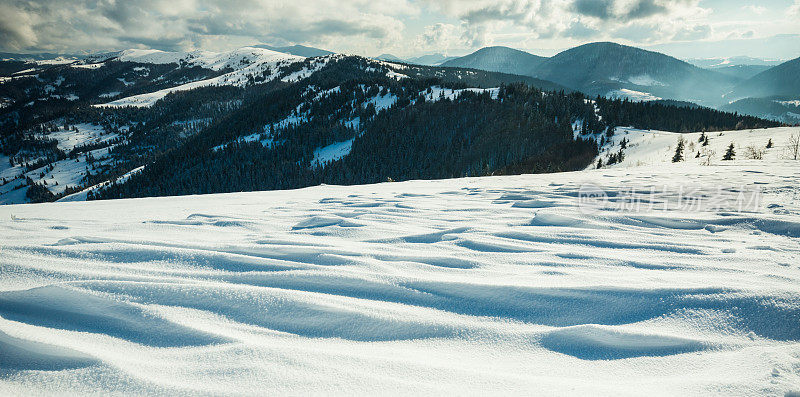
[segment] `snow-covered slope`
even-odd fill
[[[278,68],[306,59],[302,57],[281,53],[261,48],[245,47],[226,53],[198,52],[183,53],[179,52],[166,52],[155,50],[126,50],[117,59],[121,61],[161,64],[175,63],[190,66],[197,66],[217,71],[233,69],[233,71],[214,78],[196,81],[152,92],[119,99],[99,106],[104,107],[123,107],[127,106],[142,107],[149,107],[170,93],[189,90],[202,87],[227,85],[242,86],[258,77],[263,81],[270,81],[280,77]]]
[[[768,157],[761,161],[716,162],[711,167],[685,162],[557,174],[406,182],[361,186],[322,186],[299,190],[165,198],[0,207],[0,354],[0,394],[252,394],[424,394],[483,393],[566,395],[777,395],[800,391],[800,175],[797,162]],[[695,199],[687,202],[687,186]]]
[[[305,58],[262,48],[248,47],[243,47],[227,52],[194,51],[190,52],[168,52],[156,50],[142,50],[134,49],[123,51],[116,60],[123,61],[141,63],[164,64],[173,63],[191,66],[197,66],[212,70],[237,69],[257,63],[274,62],[275,60],[290,59],[301,60]]]
[[[12,165],[7,156],[0,156],[0,178],[3,182],[0,186],[0,205],[9,204],[20,204],[29,202],[26,193],[28,184],[27,179],[35,183],[46,186],[49,191],[54,194],[60,194],[66,191],[68,187],[74,188],[84,183],[88,172],[96,172],[96,168],[112,163],[113,159],[109,152],[109,148],[113,148],[118,140],[122,138],[118,133],[111,131],[106,131],[102,126],[88,123],[82,123],[71,126],[67,130],[60,126],[54,131],[38,136],[57,141],[57,147],[66,153],[70,153],[74,149],[83,147],[91,149],[93,145],[100,145],[99,148],[83,151],[79,154],[72,157],[55,160],[48,164],[42,164],[28,169],[24,163],[34,163],[39,159],[36,155],[22,163],[18,160]],[[127,131],[127,126],[122,128]]]
[[[793,136],[800,138],[800,128],[794,127],[699,133],[687,133],[683,134],[627,128],[617,128],[614,136],[609,140],[600,156],[606,162],[608,154],[619,152],[623,139],[628,143],[623,151],[624,155],[623,162],[612,165],[613,167],[656,166],[672,162],[678,142],[682,136],[685,141],[685,148],[683,152],[684,162],[697,165],[714,164],[727,161],[722,160],[730,144],[734,143],[735,159],[744,161],[765,162],[794,159],[790,147],[790,142]],[[708,144],[704,146],[700,141],[701,136],[708,137]],[[771,148],[766,148],[771,140]]]

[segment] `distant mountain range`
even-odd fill
[[[687,59],[687,62],[699,67],[713,69],[718,68],[722,68],[730,66],[764,66],[769,67],[776,66],[784,62],[781,60],[770,60],[745,56],[734,56],[736,57],[718,58],[695,58]]]
[[[739,112],[777,120],[791,124],[800,124],[800,72],[800,57],[786,62],[762,72],[736,85],[732,91],[724,97],[731,102],[723,107],[724,110]]]
[[[687,62],[699,67],[712,70],[735,77],[742,79],[747,79],[752,77],[759,73],[778,65],[784,61],[777,60],[768,60],[744,56],[736,56],[738,57],[720,58],[687,59]]]
[[[462,67],[526,75],[555,82],[591,95],[626,97],[638,100],[649,100],[670,99],[716,105],[724,93],[731,89],[737,81],[734,77],[703,69],[672,57],[659,53],[613,43],[603,42],[584,45],[567,50],[549,58],[537,56],[526,52],[503,47],[490,47],[479,50],[472,54],[447,62],[443,66]]]
[[[443,54],[438,53],[436,54],[430,54],[412,58],[407,59],[408,63],[423,65],[433,66],[440,65],[452,59],[455,59],[455,57],[449,57]]]
[[[281,47],[279,46],[274,46],[263,44],[252,46],[256,48],[261,48],[268,49],[274,51],[288,54],[293,55],[305,57],[316,57],[330,55],[334,54],[334,52],[317,48],[300,45],[286,46]]]
[[[437,66],[443,63],[456,58],[457,57],[450,57],[440,53],[429,54],[408,58],[403,58],[390,54],[382,54],[373,58],[379,60],[429,66]],[[324,56],[334,54],[334,52],[322,49],[300,45],[286,46],[275,46],[263,44],[254,46],[254,47],[267,49],[288,54],[306,57],[313,57]]]
[[[443,54],[430,54],[409,58],[401,58],[392,54],[381,54],[373,59],[392,62],[397,62],[427,66],[439,66],[451,60],[456,59],[456,57],[450,57]]]
[[[382,54],[376,57],[375,58],[375,59],[384,61],[395,62],[404,62],[402,59],[392,54]]]
[[[651,101],[668,100],[694,103],[706,106],[741,112],[791,123],[800,122],[797,110],[790,105],[800,98],[799,60],[784,62],[746,57],[703,59],[693,59],[688,62],[660,53],[607,42],[599,42],[572,48],[548,58],[505,47],[486,47],[468,55],[445,62],[442,66],[467,68],[525,75],[557,83],[591,95],[627,98],[638,101]],[[746,99],[737,105],[733,103]]]
[[[748,97],[786,96],[800,95],[800,58],[796,58],[762,72],[736,85],[732,92],[726,95],[726,98],[733,100]]]

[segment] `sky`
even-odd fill
[[[791,59],[800,56],[800,0],[385,0],[0,0],[0,51],[78,53],[140,48],[183,51],[199,49],[221,51],[254,44],[290,45],[302,44],[340,52],[372,56],[388,53],[403,57],[434,53],[463,55],[485,46],[503,45],[547,56],[577,45],[597,41],[610,41],[663,51],[682,58],[700,58],[745,55],[774,59]]]

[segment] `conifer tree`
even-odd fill
[[[728,148],[724,156],[723,155],[723,160],[733,160],[735,156],[735,148],[734,143],[731,143]]]
[[[682,135],[679,139],[677,144],[675,153],[672,159],[673,164],[674,163],[684,161],[683,150],[684,152],[685,141]]]

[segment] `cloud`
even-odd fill
[[[491,41],[502,31],[527,34],[528,38],[545,39],[623,39],[640,42],[648,42],[670,38],[680,32],[680,37],[701,36],[706,30],[707,24],[700,24],[694,21],[698,16],[706,16],[709,11],[699,7],[699,0],[422,0],[424,4],[463,22],[465,31],[481,32],[482,40],[475,40],[475,43]]]
[[[605,20],[613,17],[612,9],[614,4],[613,0],[575,0],[572,6],[572,10],[577,13],[586,16],[593,17]]]
[[[463,29],[451,24],[439,23],[425,27],[423,33],[417,36],[416,43],[418,49],[424,51],[437,49],[458,47],[464,45],[463,36]]]
[[[662,37],[662,29],[658,24],[652,23],[633,23],[625,25],[619,27],[612,32],[613,37],[626,39],[635,42],[650,42]]]
[[[144,46],[167,50],[192,49],[200,45],[211,46],[215,43],[268,41],[275,44],[328,42],[345,37],[355,38],[362,42],[372,42],[376,45],[398,40],[405,27],[402,19],[420,14],[419,6],[407,0],[313,0],[295,1],[249,0],[43,0],[34,2],[26,0],[4,0],[0,6],[0,49],[11,50],[35,49],[44,50],[113,49]]]
[[[734,21],[714,21],[711,8],[701,7],[701,0],[301,0],[0,0],[0,51],[50,51],[111,50],[135,47],[147,47],[165,50],[190,50],[195,49],[222,50],[259,43],[280,45],[305,44],[340,51],[367,54],[391,52],[403,55],[414,51],[441,52],[470,49],[495,44],[544,48],[564,47],[589,40],[629,41],[633,44],[703,39],[727,34],[731,28],[745,29]],[[782,27],[775,32],[797,32],[795,21],[800,14],[800,0],[795,0],[779,22],[792,28]],[[740,14],[761,12],[764,6],[751,1],[753,5],[734,9]],[[763,27],[747,27],[755,29],[755,36],[763,35]]]
[[[563,31],[563,36],[571,38],[582,39],[589,38],[595,36],[599,33],[599,30],[586,25],[582,22],[578,21],[573,21],[567,29]]]
[[[767,8],[762,6],[752,5],[747,5],[742,7],[741,6],[742,11],[752,14],[760,15],[767,11]]]
[[[5,43],[6,49],[16,50],[30,46],[37,42],[37,37],[32,27],[33,23],[33,19],[32,15],[22,10],[17,9],[5,4],[0,4],[0,42]]]
[[[628,21],[638,20],[660,15],[671,15],[679,11],[694,7],[699,3],[695,0],[574,0],[571,5],[570,9],[574,12],[578,14],[603,20]]]
[[[686,27],[681,29],[674,35],[672,39],[676,41],[689,41],[705,39],[711,36],[712,30],[711,25],[698,25],[691,27]]]

